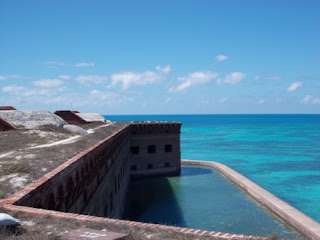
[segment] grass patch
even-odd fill
[[[31,169],[32,169],[29,164],[28,162],[19,162],[21,163],[7,164],[3,164],[0,170],[0,177],[2,176],[9,175],[15,173],[22,173],[26,174],[30,173]]]

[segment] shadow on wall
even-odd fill
[[[184,218],[183,214],[179,205],[172,187],[167,178],[161,177],[155,177],[146,179],[132,180],[129,187],[123,219],[127,219],[133,221],[138,221],[148,223],[171,225],[183,227],[187,227],[187,224]]]

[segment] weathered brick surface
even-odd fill
[[[0,119],[0,131],[14,130],[16,129],[12,124],[1,118]]]
[[[89,123],[76,114],[77,113],[79,113],[76,111],[64,110],[62,111],[56,111],[55,114],[62,118],[64,120],[69,124],[78,125],[82,124],[86,124]]]
[[[0,111],[12,110],[16,110],[17,109],[12,106],[0,106]]]
[[[170,174],[176,174],[180,173],[181,169],[180,137],[180,133],[181,123],[154,123],[152,122],[148,123],[145,122],[141,123],[136,123],[132,125],[131,136],[131,147],[133,148],[130,152],[131,175],[137,177],[142,176]]]

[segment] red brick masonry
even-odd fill
[[[17,109],[12,106],[0,106],[0,111],[7,110],[15,110]]]
[[[78,113],[78,111],[62,110],[56,110],[54,114],[58,115],[60,117],[64,120],[69,124],[78,125],[82,124],[86,124],[89,123],[82,118],[75,114],[76,113]]]
[[[1,118],[0,119],[0,131],[14,130],[16,129],[13,125]]]
[[[248,194],[254,198],[260,203],[264,205],[269,209],[279,216],[289,224],[293,226],[297,230],[309,239],[316,240],[320,240],[320,224],[300,211],[272,194],[256,184],[237,172],[226,166],[220,163],[214,162],[200,161],[186,160],[182,160],[182,163],[188,165],[200,165],[214,168],[215,169],[248,193]]]

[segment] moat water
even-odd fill
[[[117,116],[106,116],[107,120],[136,121],[142,120],[151,121],[177,121],[182,122],[181,137],[181,151],[183,159],[201,160],[221,162],[234,169],[319,222],[320,220],[320,115],[274,115],[155,115]],[[201,222],[202,218],[197,220]]]
[[[271,217],[269,211],[264,210],[237,187],[211,168],[196,166],[183,166],[181,176],[171,177],[156,177],[132,181],[129,186],[125,219],[137,221],[171,225],[240,234],[266,236],[272,233],[276,233],[288,239],[296,239],[296,237],[284,223]]]

